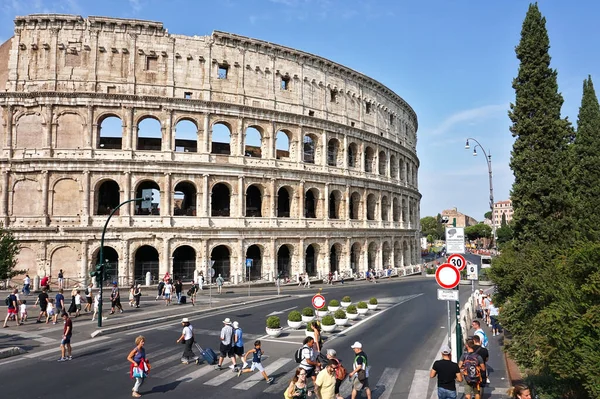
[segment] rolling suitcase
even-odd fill
[[[216,363],[217,361],[217,357],[213,350],[209,348],[205,350],[201,348],[198,344],[195,344],[199,352],[207,363],[207,364],[212,365]]]
[[[186,296],[182,295],[184,296],[181,296],[180,300],[180,304],[186,304]]]

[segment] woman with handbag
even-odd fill
[[[140,397],[139,389],[147,376],[150,369],[150,364],[147,359],[144,346],[145,344],[145,337],[139,335],[135,340],[136,347],[128,354],[127,360],[131,363],[130,368],[130,374],[132,379],[135,378],[135,383],[132,389],[132,397]]]
[[[198,364],[199,362],[199,357],[194,354],[192,347],[195,341],[194,340],[193,328],[190,323],[188,318],[183,318],[182,321],[183,329],[182,333],[180,337],[177,341],[177,343],[185,344],[185,348],[180,361],[184,364],[189,364],[190,360]]]

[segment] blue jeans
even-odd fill
[[[456,399],[457,397],[457,393],[456,391],[452,391],[447,389],[438,387],[438,399]]]

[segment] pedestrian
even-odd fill
[[[472,323],[472,328],[475,329],[474,335],[479,335],[481,340],[481,343],[482,347],[487,348],[488,344],[488,338],[486,334],[481,328],[481,323],[477,320],[473,320]]]
[[[162,298],[164,286],[165,284],[163,280],[162,280],[158,283],[157,290],[158,288],[158,292],[155,300],[157,300],[160,298]]]
[[[111,298],[111,310],[110,314],[114,314],[115,313],[115,309],[118,308],[121,314],[122,312],[123,314],[122,304],[121,306],[120,299],[120,292],[116,281],[114,282],[113,283],[113,287],[111,293],[110,300]]]
[[[41,319],[43,315],[43,317],[47,317],[47,313],[46,312],[48,300],[48,295],[46,291],[45,287],[39,295],[34,305],[35,306],[39,305],[40,309],[40,313],[37,319],[36,323],[41,323]]]
[[[295,375],[284,393],[284,399],[306,399],[308,391],[306,380],[307,376],[306,370],[300,367],[295,370]]]
[[[54,300],[50,298],[48,301],[46,311],[46,323],[47,325],[52,318],[53,324],[56,324],[58,315],[59,314],[54,304]]]
[[[64,323],[63,334],[60,346],[61,354],[61,358],[57,361],[61,362],[69,360],[72,360],[72,356],[71,339],[73,331],[73,326],[72,321],[67,313],[63,311],[62,316]]]
[[[86,302],[85,309],[84,307],[85,312],[89,312],[92,310],[93,298],[93,283],[90,283],[86,289],[85,290],[85,294]]]
[[[177,279],[175,282],[174,286],[175,292],[177,299],[177,303],[180,304],[181,304],[181,299],[183,287],[183,285],[180,279]]]
[[[467,352],[463,354],[459,360],[458,365],[463,375],[464,389],[465,399],[471,399],[473,395],[475,399],[481,399],[481,393],[482,371],[485,371],[485,364],[481,356],[475,353],[474,350],[475,345],[473,339],[467,339]]]
[[[313,332],[314,338],[314,348],[316,356],[317,358],[320,354],[322,349],[323,341],[321,334],[321,323],[316,320],[311,322],[311,328]]]
[[[98,292],[95,297],[94,299],[93,308],[93,314],[92,321],[94,321],[95,320],[97,315],[98,315],[100,300],[101,301],[100,293]],[[98,316],[101,317],[102,317],[102,315]]]
[[[197,282],[198,288],[199,290],[203,290],[204,279],[203,272],[200,272],[197,278]]]
[[[150,369],[150,364],[146,358],[145,343],[145,337],[140,335],[135,340],[135,347],[128,355],[127,359],[130,363],[130,375],[132,379],[135,378],[135,383],[132,389],[132,397],[140,397],[139,389],[143,383]],[[135,367],[137,370],[133,371]]]
[[[336,379],[336,370],[339,365],[336,359],[329,359],[326,367],[318,373],[315,383],[315,393],[318,399],[335,399],[336,397],[335,391]]]
[[[216,280],[218,290],[218,294],[221,294],[222,292],[222,287],[224,283],[224,280],[220,273]]]
[[[130,285],[129,294],[128,300],[129,298],[129,303],[130,307],[133,307],[135,302],[135,298],[134,294],[135,288],[135,284]]]
[[[247,367],[248,365],[244,359],[243,330],[239,327],[239,323],[235,320],[232,325],[233,329],[233,351],[235,356],[239,358],[242,362],[242,369]]]
[[[28,274],[27,273],[23,281],[23,288],[22,293],[27,296],[31,295],[30,294],[31,282],[31,280]]]
[[[355,399],[359,391],[365,390],[368,399],[371,399],[371,392],[368,381],[369,373],[368,358],[362,348],[362,344],[357,341],[351,346],[355,354],[352,373],[350,371],[349,377],[352,381],[353,386],[351,398]]]
[[[188,318],[183,318],[181,322],[183,326],[183,330],[181,335],[176,342],[185,344],[185,348],[180,361],[184,364],[189,364],[189,362],[194,361],[197,365],[199,361],[199,357],[194,354],[192,347],[195,341],[194,339],[193,328]]]
[[[61,313],[65,311],[66,311],[65,306],[65,299],[63,293],[63,289],[59,289],[59,290],[55,297],[55,306],[57,311]]]
[[[69,315],[76,312],[77,310],[76,308],[75,297],[77,294],[77,288],[73,288],[73,289],[71,292],[71,302],[69,307],[68,310]]]
[[[491,326],[493,334],[493,336],[495,336],[499,335],[499,331],[500,327],[498,320],[499,312],[499,308],[495,306],[493,302],[490,302],[490,307],[489,307]]]
[[[261,340],[254,341],[254,348],[249,350],[242,358],[244,364],[247,364],[246,360],[248,356],[252,355],[252,363],[249,369],[240,368],[238,372],[238,378],[242,373],[251,372],[255,370],[255,369],[261,372],[262,375],[267,383],[270,384],[273,382],[273,378],[268,376],[262,364],[261,359],[264,353],[261,348]]]
[[[192,284],[190,288],[187,293],[190,298],[192,305],[195,306],[196,297],[199,289],[197,284],[193,281],[192,280]]]
[[[313,385],[316,380],[316,374],[315,369],[321,365],[314,360],[314,349],[313,351],[314,343],[314,338],[309,336],[305,338],[303,342],[303,346],[301,349],[301,358],[300,367],[306,371],[307,378],[311,378],[313,381]]]
[[[490,311],[491,299],[489,295],[484,295],[483,300],[484,323],[491,327],[490,315]]]
[[[232,363],[229,367],[232,371],[236,371],[236,361],[232,346],[233,340],[233,331],[232,324],[230,318],[225,318],[223,321],[224,326],[223,327],[220,334],[220,355],[218,363],[215,367],[215,369],[220,370],[222,369],[222,365],[225,358],[230,358]]]
[[[463,381],[462,375],[457,363],[451,361],[451,350],[448,345],[444,345],[441,349],[442,359],[435,361],[430,372],[430,378],[434,378],[437,376],[438,391],[437,389],[438,399],[456,399],[457,397],[456,381],[461,382]]]
[[[42,288],[45,288],[48,293],[50,290],[50,277],[48,276],[44,276],[41,280],[40,284]]]
[[[134,293],[135,303],[135,307],[138,308],[140,307],[140,302],[142,294],[140,284],[138,284],[135,286]]]
[[[327,350],[326,356],[328,360],[336,360],[338,364],[336,371],[336,381],[335,388],[334,392],[337,399],[343,399],[343,397],[339,394],[339,390],[342,383],[347,377],[347,370],[343,366],[341,362],[337,357],[337,352],[331,348]]]
[[[60,269],[57,276],[58,280],[58,287],[59,289],[63,289],[64,287],[64,274],[62,269]]]
[[[27,302],[26,300],[22,300],[20,305],[19,306],[19,310],[20,322],[21,326],[27,319]]]
[[[164,285],[162,294],[165,300],[165,305],[168,306],[171,304],[171,295],[173,290],[173,286],[170,280],[168,280]]]
[[[82,306],[81,308],[81,306],[82,298],[80,292],[80,290],[76,290],[76,294],[74,298],[76,311],[75,317],[78,317],[80,314]]]
[[[482,376],[482,382],[481,386],[483,387],[485,383],[489,384],[490,382],[488,373],[487,362],[489,358],[489,353],[488,349],[481,346],[481,340],[480,335],[475,335],[472,337],[474,344],[474,353],[475,353],[481,356],[486,366],[485,370],[482,370],[481,374]]]
[[[513,387],[510,388],[508,393],[511,399],[532,399],[531,389],[526,385],[522,384],[518,384]]]
[[[16,295],[18,293],[18,289],[13,289],[12,293],[7,296],[6,300],[7,310],[7,314],[4,321],[3,328],[7,328],[8,327],[7,323],[9,319],[14,316],[17,326],[19,326],[19,320],[17,311],[18,309],[18,303]]]
[[[310,280],[307,272],[306,274],[305,272],[304,277],[304,288],[310,288]]]

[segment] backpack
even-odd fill
[[[10,295],[8,295],[5,300],[6,307],[7,306],[11,306],[11,300]]]
[[[303,359],[303,355],[302,353],[305,348],[308,348],[303,345],[303,346],[298,349],[295,353],[294,355],[294,359],[296,363],[301,363]]]
[[[338,359],[338,366],[335,371],[337,380],[343,380],[345,379],[347,375],[347,371],[342,365],[340,361]]]
[[[478,386],[481,381],[481,373],[479,365],[479,362],[477,358],[477,354],[471,353],[473,354],[467,354],[463,362],[462,367],[462,372],[466,383],[472,386]]]

